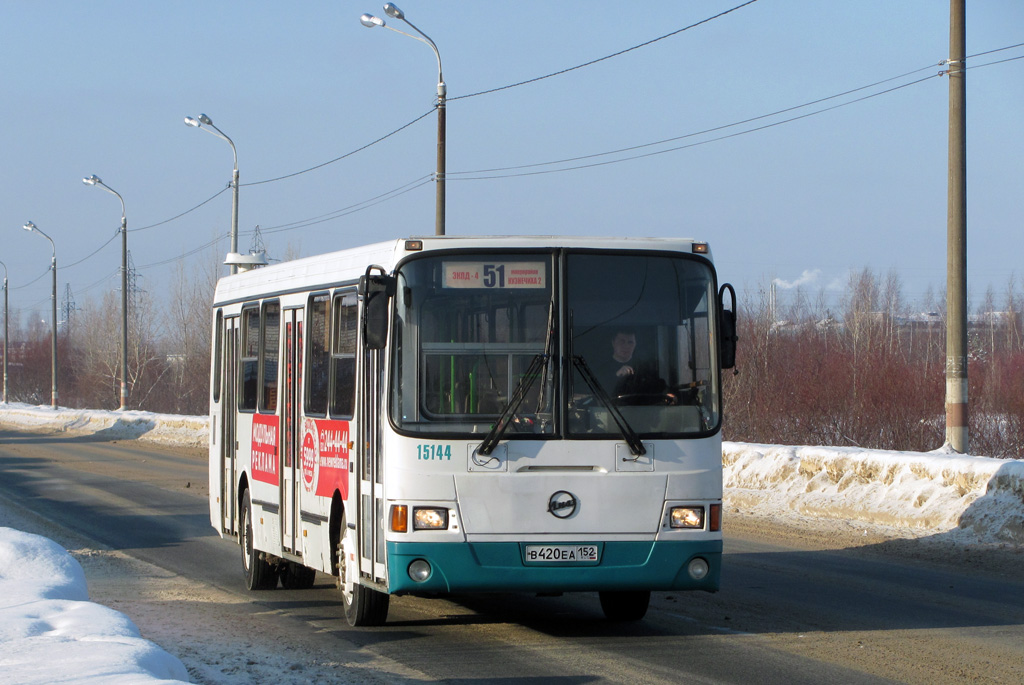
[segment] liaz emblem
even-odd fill
[[[557,491],[549,499],[548,511],[555,517],[563,519],[571,517],[576,511],[578,501],[575,495],[567,491]]]

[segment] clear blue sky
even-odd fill
[[[440,46],[448,90],[448,234],[682,235],[710,241],[721,275],[752,297],[771,280],[804,281],[811,296],[867,266],[881,274],[898,268],[907,300],[921,300],[930,284],[940,294],[945,286],[948,80],[935,76],[949,49],[948,3],[943,0],[762,0],[695,28],[578,70],[490,94],[466,96],[567,69],[650,41],[742,4],[741,0],[654,3],[402,0],[398,6]],[[359,24],[363,11],[384,16],[379,3],[344,1],[171,3],[97,0],[89,3],[12,1],[0,5],[0,85],[5,123],[0,132],[0,259],[9,266],[12,313],[26,319],[33,310],[48,320],[50,244],[20,229],[30,219],[57,241],[60,296],[68,283],[79,305],[118,287],[119,240],[100,248],[120,227],[118,199],[80,180],[94,173],[126,198],[130,249],[143,287],[161,302],[181,256],[187,272],[201,261],[222,260],[228,242],[190,254],[229,230],[230,192],[173,222],[149,228],[207,200],[230,181],[232,157],[228,144],[182,123],[185,116],[206,113],[239,147],[241,250],[246,251],[258,223],[271,256],[308,255],[372,241],[434,232],[434,186],[430,182],[357,212],[339,212],[429,176],[435,165],[436,119],[430,115],[380,144],[291,179],[252,185],[344,156],[432,111],[437,66],[429,47],[393,32]],[[1024,282],[1020,258],[1024,244],[1024,59],[982,68],[978,65],[1024,54],[1021,47],[972,59],[968,62],[969,272],[973,305],[991,284],[1000,299],[1012,274]],[[968,0],[968,55],[1024,43],[1024,4],[1018,0]],[[458,173],[530,165],[613,151],[669,139],[673,142],[588,160],[615,163],[543,174],[509,175],[576,166],[576,162],[487,175]],[[700,136],[679,138],[807,103],[911,72],[910,76],[813,107]],[[925,81],[824,113],[715,142],[671,150],[814,111],[919,79]],[[287,231],[276,228],[321,217],[327,220]]]

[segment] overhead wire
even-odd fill
[[[749,0],[739,5],[672,32],[605,56],[581,64],[527,80],[465,95],[448,98],[448,102],[490,94],[534,83],[585,68],[620,56],[674,36],[727,15],[749,5],[754,4],[758,0]]]
[[[379,138],[369,143],[333,159],[300,171],[273,178],[263,180],[240,184],[241,187],[259,185],[283,180],[304,174],[324,167],[337,162],[369,148],[387,139],[408,128],[426,117],[436,111],[435,107],[402,126]]]
[[[562,164],[632,151],[669,143],[751,123],[826,102],[916,74],[935,67],[930,65],[906,73],[809,102],[727,124],[669,138],[608,151],[544,162],[513,166],[458,172],[447,172],[446,177],[474,174],[481,174]],[[472,180],[470,179],[452,179],[456,180]],[[853,100],[850,104],[859,100]]]
[[[912,75],[930,67],[920,69],[831,96],[756,117],[675,137],[614,150],[552,161],[490,169],[446,173],[446,180],[487,180],[570,171],[640,159],[723,140],[803,119],[892,92],[929,80],[931,76],[809,113],[738,132],[694,143],[618,159],[553,169],[515,173],[501,173],[569,163],[629,152],[665,144],[739,126],[812,106]],[[527,80],[465,95],[449,97],[448,102],[494,93],[534,83],[585,68],[631,52],[669,38],[754,4],[757,0],[748,1],[667,34],[581,64]],[[267,228],[262,232],[282,232],[330,221],[379,204],[421,187],[434,178],[433,173],[378,196],[320,216]],[[240,186],[255,186],[288,179],[314,171],[347,158],[386,140],[435,112],[437,106],[390,132],[360,147],[332,159],[299,171],[263,180],[240,184]],[[230,189],[230,184],[206,200],[179,214],[159,222],[128,231],[138,232],[164,225],[192,213]],[[223,237],[219,237],[175,258],[143,265],[139,268],[149,268],[179,260],[208,248]],[[79,265],[97,254],[116,238],[116,234],[87,256],[64,267],[69,268]],[[1019,44],[978,53],[967,58],[973,58],[1024,46]],[[1021,55],[967,68],[978,68],[1023,59]],[[32,281],[15,289],[28,287],[44,277],[48,270]],[[474,174],[489,174],[485,176],[471,176]]]

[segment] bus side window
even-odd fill
[[[239,361],[239,389],[238,408],[242,411],[252,411],[256,409],[258,390],[258,370],[260,319],[260,314],[258,309],[254,307],[243,309],[243,333],[244,337],[241,357]]]
[[[329,368],[330,358],[329,335],[329,315],[330,297],[328,293],[313,295],[309,298],[307,320],[308,351],[307,372],[305,378],[305,413],[312,415],[326,416],[330,375]]]
[[[276,409],[277,401],[280,335],[280,305],[277,301],[263,304],[262,359],[262,389],[259,410],[273,413]]]
[[[332,323],[333,330],[331,357],[331,375],[333,379],[330,410],[333,417],[349,417],[353,416],[355,389],[355,355],[357,347],[357,299],[354,291],[334,296]]]
[[[212,400],[215,404],[220,402],[221,388],[221,377],[223,346],[223,309],[217,309],[214,327],[214,343],[213,360],[212,381],[213,385],[212,394]]]

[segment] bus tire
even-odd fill
[[[646,614],[649,604],[651,592],[647,591],[601,591],[599,596],[602,609],[607,619],[614,621],[634,621],[642,619]]]
[[[344,516],[341,523],[342,536],[338,546],[339,572],[338,577],[338,586],[341,592],[346,620],[352,627],[379,626],[386,622],[390,596],[363,585],[359,583],[358,556],[355,552],[355,543],[354,532],[348,529]]]
[[[241,537],[240,542],[243,569],[247,588],[252,591],[271,589],[277,585],[277,574],[273,568],[254,547],[253,540],[251,501],[248,489],[243,492],[242,503],[242,517],[240,533]]]
[[[316,570],[291,561],[284,563],[280,574],[281,584],[284,589],[299,590],[312,588],[315,582],[316,574]]]

